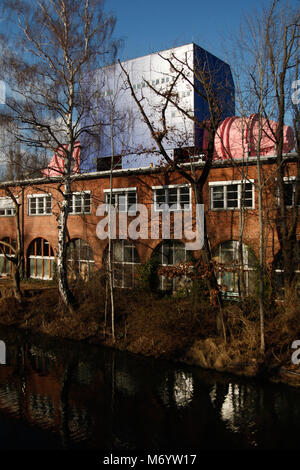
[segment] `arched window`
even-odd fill
[[[85,280],[89,279],[90,275],[94,270],[94,258],[92,250],[88,244],[88,243],[81,239],[74,239],[69,242],[67,249],[67,255],[69,276],[74,279],[81,278]]]
[[[171,266],[176,265],[180,263],[192,262],[193,258],[190,252],[186,250],[185,245],[181,242],[177,240],[165,240],[156,248],[152,256],[157,259],[159,266]],[[186,277],[176,278],[171,279],[161,275],[159,277],[159,290],[165,290],[174,291],[180,287],[183,287],[188,281]]]
[[[213,252],[213,259],[217,264],[217,270],[218,282],[222,289],[226,295],[233,296],[239,296],[245,288],[245,294],[247,295],[255,292],[257,279],[257,275],[255,271],[256,259],[250,249],[244,244],[242,244],[242,258],[239,254],[239,242],[232,240],[219,244]]]
[[[29,276],[32,278],[43,279],[48,280],[53,278],[55,270],[55,260],[53,251],[48,241],[42,238],[38,238],[32,241],[28,249],[28,266]]]
[[[0,250],[0,276],[4,276],[8,275],[12,273],[12,263],[8,258],[12,257],[14,254],[13,250],[9,247],[4,245],[1,245]],[[10,237],[6,237],[1,240],[10,244],[14,247],[16,247],[16,241]]]
[[[112,242],[112,261],[113,283],[114,287],[125,288],[133,288],[135,279],[137,265],[140,263],[137,251],[134,245],[130,241],[126,240],[117,240]],[[107,265],[108,254],[108,250],[106,250],[105,257],[105,262]]]

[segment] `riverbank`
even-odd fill
[[[62,308],[55,283],[46,284],[35,282],[22,284],[24,299],[21,305],[10,295],[9,285],[2,286],[0,304],[0,324],[29,330],[35,333],[42,333],[50,336],[102,345],[141,355],[181,362],[212,370],[251,377],[258,377],[295,386],[300,386],[300,367],[291,363],[292,351],[291,346],[294,340],[300,339],[299,314],[297,303],[290,302],[288,310],[283,304],[278,304],[266,309],[265,327],[266,351],[263,358],[260,353],[258,311],[256,299],[248,299],[242,302],[228,302],[225,307],[224,318],[227,334],[226,342],[216,335],[216,309],[195,292],[185,296],[183,292],[175,296],[159,296],[143,290],[135,291],[120,290],[115,292],[115,343],[112,339],[110,310],[107,304],[107,318],[105,318],[105,289],[91,283],[77,283],[72,286],[78,305],[76,314],[71,314]]]

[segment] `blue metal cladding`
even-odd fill
[[[197,45],[194,44],[194,78],[195,82],[194,105],[194,112],[198,122],[210,120],[210,113],[207,101],[204,97],[205,96],[205,92],[198,78],[203,79],[203,73],[207,73],[207,80],[212,80],[213,86],[212,85],[213,91],[217,97],[219,108],[217,112],[219,115],[219,119],[222,120],[227,117],[235,115],[235,88],[230,66],[218,58]],[[195,123],[195,146],[202,148],[202,143],[203,129],[200,129]]]
[[[97,134],[97,128],[94,136],[83,134],[81,141],[82,159],[81,171],[95,171],[97,167],[97,159],[108,157],[112,154],[111,132],[112,128],[110,119],[113,108],[114,155],[122,155],[122,168],[136,168],[160,163],[162,158],[134,100],[126,83],[125,77],[118,64],[96,70],[91,77],[91,87],[99,87],[99,97],[95,107],[96,120],[102,123]],[[171,68],[169,62],[161,57],[177,57],[179,61],[188,58],[193,75],[189,81],[194,84],[194,88],[184,83],[178,84],[178,94],[180,106],[189,108],[199,122],[208,120],[210,116],[207,100],[202,95],[204,90],[197,78],[198,70],[205,71],[211,81],[213,91],[217,95],[222,119],[228,116],[233,116],[235,111],[234,84],[229,65],[195,44],[191,44],[127,61],[123,63],[130,76],[136,92],[139,96],[143,96],[143,104],[146,114],[159,130],[161,115],[161,106],[157,95],[146,86],[146,81],[150,82],[161,91],[166,90],[176,73]],[[168,106],[167,115],[167,121],[170,129],[168,137],[163,142],[165,147],[172,157],[176,148],[193,147],[202,148],[202,132],[193,121],[180,116],[175,107]],[[93,121],[92,116],[85,116],[85,123],[90,125]]]

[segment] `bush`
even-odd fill
[[[159,260],[155,256],[145,263],[141,264],[138,268],[138,274],[136,287],[138,290],[157,291],[159,286],[159,278],[157,273],[159,265]]]

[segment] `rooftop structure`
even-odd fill
[[[176,81],[173,92],[176,93],[180,107],[196,118],[197,123],[207,120],[210,116],[207,101],[194,89],[202,90],[197,74],[198,69],[205,70],[212,83],[212,89],[217,95],[223,119],[234,115],[235,107],[233,79],[229,65],[195,44],[191,43],[186,45],[137,58],[123,62],[122,65],[129,75],[138,98],[143,98],[143,106],[151,121],[157,126],[161,119],[161,111],[165,100],[154,91],[149,84],[162,95]],[[153,164],[158,164],[161,158],[148,129],[132,96],[123,71],[118,63],[94,71],[89,80],[89,87],[99,89],[99,97],[95,107],[95,115],[86,117],[86,123],[102,122],[100,135],[92,139],[89,135],[81,140],[82,154],[81,171],[93,171],[106,168],[105,163],[112,154],[112,135],[113,137],[114,155],[121,156],[121,168],[136,168]],[[173,105],[168,104],[166,111],[166,120],[169,131],[163,142],[171,157],[176,154],[176,149],[186,149],[195,148],[201,150],[203,143],[203,132],[194,121],[188,118]],[[187,79],[182,76],[176,79],[178,72],[171,67],[170,61],[182,70]]]

